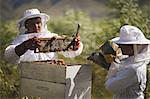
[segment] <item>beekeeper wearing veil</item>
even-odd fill
[[[11,43],[5,50],[5,58],[8,62],[13,63],[18,63],[26,61],[35,61],[52,60],[57,59],[57,54],[56,52],[42,53],[34,53],[33,49],[38,46],[39,42],[40,41],[36,38],[47,38],[58,37],[58,35],[49,31],[48,31],[46,23],[50,19],[48,15],[44,13],[42,13],[37,9],[30,9],[25,11],[23,17],[18,21],[18,25],[20,33],[19,34]],[[76,43],[78,47],[79,48],[75,51],[71,51],[61,52],[65,57],[67,57],[71,58],[77,56],[81,54],[83,48],[83,44],[80,41],[80,37],[77,37]]]
[[[143,93],[146,87],[147,76],[147,64],[149,63],[150,57],[150,40],[146,39],[142,31],[138,28],[134,26],[129,25],[125,25],[121,27],[120,32],[120,37],[119,37],[112,39],[112,41],[119,45],[122,51],[122,54],[127,57],[125,57],[119,62],[118,63],[116,62],[111,63],[111,65],[109,69],[105,84],[106,89],[113,93],[114,97],[114,99],[144,99],[144,93]]]

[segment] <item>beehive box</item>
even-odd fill
[[[91,83],[92,85],[91,76],[91,66],[87,64],[77,64],[65,66],[63,65],[54,65],[46,63],[35,62],[32,62],[28,63],[20,63],[20,79],[21,83],[20,88],[20,97],[27,96],[39,96],[40,98],[41,99],[91,99]]]

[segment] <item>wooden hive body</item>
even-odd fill
[[[91,66],[86,64],[76,65],[65,66],[48,64],[49,63],[32,62],[28,62],[30,63],[21,63],[19,64],[20,70],[20,79],[21,83],[20,88],[20,97],[27,96],[39,96],[40,98],[41,99],[91,99],[91,83],[92,85],[91,77],[92,73],[91,72]]]

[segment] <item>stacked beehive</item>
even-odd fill
[[[20,79],[21,83],[20,88],[20,97],[26,96],[30,97],[31,96],[38,96],[42,99],[91,99],[91,82],[92,84],[91,77],[91,66],[86,64],[80,64],[64,65],[60,65],[50,64],[46,62],[23,62],[25,63],[20,63]]]

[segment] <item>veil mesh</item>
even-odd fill
[[[25,23],[24,25],[25,21],[21,21],[17,23],[19,24],[18,25],[19,35],[25,34],[27,31],[26,27],[25,29]],[[41,16],[42,25],[41,30],[42,33],[46,33],[48,31],[47,26],[47,24],[46,24],[48,20],[44,17]]]

